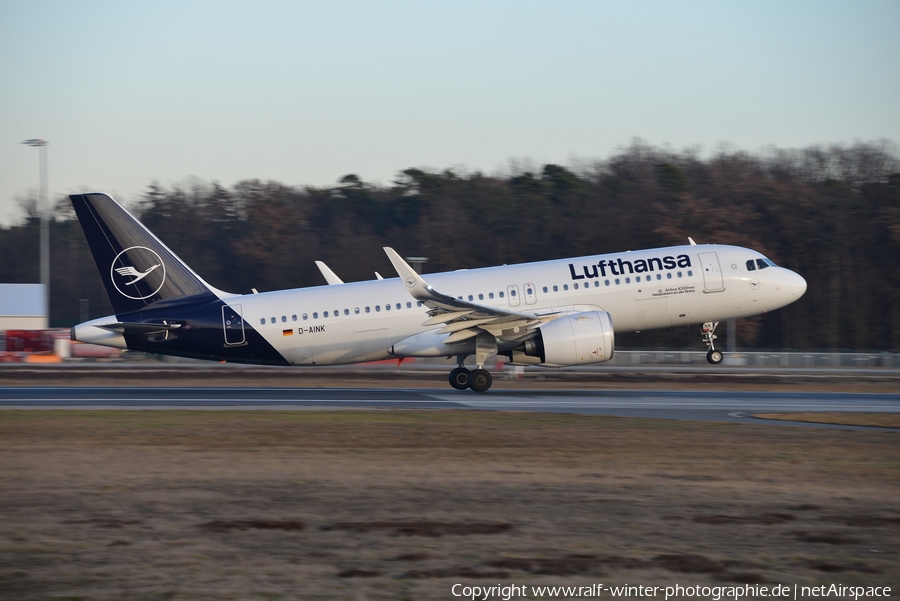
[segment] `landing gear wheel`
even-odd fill
[[[469,385],[472,390],[476,392],[485,392],[492,386],[492,375],[486,369],[476,369],[469,375]]]
[[[714,341],[718,337],[713,333],[720,322],[707,322],[702,325],[701,331],[703,341],[708,347],[707,359],[710,364],[717,365],[721,363],[723,359],[723,353],[720,351],[715,349]]]
[[[457,367],[450,372],[449,377],[449,382],[452,387],[459,390],[463,390],[470,387],[470,374],[469,370],[463,367]]]

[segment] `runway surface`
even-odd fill
[[[446,389],[347,389],[148,387],[9,387],[0,389],[0,409],[311,409],[316,408],[339,409],[389,408],[502,410],[593,414],[672,419],[705,420],[817,427],[852,427],[762,420],[749,416],[759,412],[900,412],[900,394],[741,392],[712,391],[706,392],[607,390],[598,391],[568,390],[495,390],[484,394]]]

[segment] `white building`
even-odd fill
[[[45,290],[43,284],[0,284],[0,331],[19,329],[27,330],[48,329],[48,316],[44,313],[45,307]]]

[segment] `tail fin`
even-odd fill
[[[179,304],[196,304],[217,300],[221,293],[207,284],[154,235],[110,196],[100,193],[70,195],[70,197],[101,276],[111,303],[117,315],[138,311],[150,306],[157,307]]]

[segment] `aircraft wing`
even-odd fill
[[[446,324],[438,333],[450,333],[443,343],[449,344],[477,336],[482,331],[487,332],[502,340],[509,341],[528,337],[541,324],[557,318],[556,314],[538,316],[533,314],[486,306],[452,297],[435,290],[390,247],[383,248],[411,295],[430,309],[428,313],[431,317],[421,325],[426,326]]]

